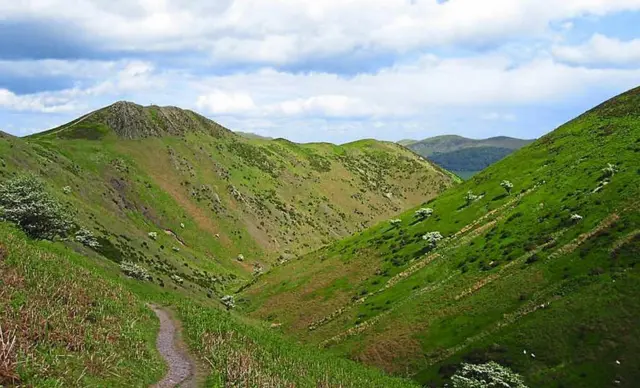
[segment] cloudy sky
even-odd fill
[[[193,109],[233,129],[302,141],[344,142],[360,138],[395,140],[453,133],[473,137],[502,135],[536,138],[603,100],[640,84],[640,0],[181,0],[0,0],[0,129],[20,136],[57,126],[87,112],[123,99],[143,104],[172,105]]]

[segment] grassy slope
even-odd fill
[[[185,338],[208,376],[206,387],[266,385],[312,387],[319,381],[327,386],[361,387],[367,386],[412,387],[413,382],[384,376],[381,372],[309,347],[300,346],[284,338],[274,330],[217,309],[210,302],[179,289],[163,289],[154,284],[135,281],[120,274],[117,266],[76,246],[70,247],[60,243],[29,241],[25,235],[6,223],[0,223],[0,326],[3,342],[0,347],[0,384],[23,384],[27,386],[58,387],[62,386],[145,387],[159,380],[166,368],[155,350],[155,337],[158,325],[153,313],[144,305],[149,302],[171,306],[183,323]],[[14,344],[5,358],[5,342]]]
[[[156,274],[156,283],[174,285],[170,275],[177,275],[186,280],[185,287],[196,293],[221,294],[244,283],[257,263],[265,268],[348,235],[437,194],[453,184],[453,179],[445,172],[394,144],[368,141],[343,146],[324,144],[296,144],[282,140],[244,139],[191,112],[169,109],[176,123],[183,123],[189,130],[182,136],[152,137],[154,127],[144,120],[156,120],[163,129],[172,133],[177,130],[158,118],[160,108],[152,107],[142,115],[128,118],[148,131],[143,139],[120,139],[103,124],[114,118],[107,108],[30,139],[0,138],[0,177],[6,178],[20,171],[33,171],[47,179],[53,190],[77,213],[76,219],[103,238],[103,254],[113,261],[129,260],[139,262]],[[158,232],[158,241],[150,240],[147,232]],[[71,186],[71,195],[61,195],[64,186]],[[244,263],[235,260],[240,253],[245,257]],[[127,136],[136,136],[129,125]]]
[[[517,370],[531,386],[606,386],[618,379],[623,386],[632,386],[640,377],[636,364],[640,343],[640,316],[638,260],[640,256],[640,171],[637,163],[640,150],[640,89],[635,89],[585,114],[494,165],[461,186],[453,188],[426,204],[436,212],[428,221],[418,222],[411,211],[401,216],[402,224],[395,229],[386,222],[272,271],[244,293],[244,310],[254,316],[283,324],[284,330],[307,342],[319,344],[336,352],[399,374],[409,374],[422,383],[440,383],[451,375],[462,360],[478,362],[492,358]],[[446,238],[432,251],[420,237],[429,231],[440,231]],[[609,184],[596,191],[607,163],[615,163],[619,169]],[[514,192],[508,197],[499,184],[505,178],[514,183]],[[464,197],[469,189],[482,197],[466,207]],[[584,216],[580,222],[571,222],[572,213]]]
[[[54,243],[31,242],[10,227],[0,223],[0,243],[9,256],[1,258],[0,321],[4,332],[17,330],[17,345],[10,357],[21,366],[2,375],[17,374],[26,385],[57,385],[146,386],[160,377],[164,369],[152,346],[157,325],[145,302],[173,306],[183,321],[187,340],[210,373],[210,386],[220,386],[222,380],[248,385],[270,382],[314,387],[316,381],[345,386],[412,386],[411,382],[384,377],[380,372],[291,343],[269,328],[220,312],[217,298],[247,281],[255,261],[269,266],[278,257],[312,250],[435,194],[454,184],[448,174],[395,144],[366,141],[340,146],[325,144],[300,145],[284,141],[247,140],[217,128],[213,133],[198,124],[183,136],[137,138],[134,126],[123,126],[131,140],[120,139],[102,123],[107,112],[100,112],[30,139],[0,138],[0,179],[6,179],[19,172],[32,171],[46,180],[52,193],[66,205],[75,220],[99,236],[102,248],[95,252],[71,241]],[[153,272],[153,282],[139,282],[123,277],[117,265],[122,260],[134,261]],[[19,330],[26,318],[35,332]],[[171,280],[171,274],[185,278],[184,285]],[[247,258],[242,263],[234,259],[241,252]],[[159,233],[156,241],[147,236],[150,231]],[[70,194],[63,194],[65,186],[72,188]],[[150,116],[160,114],[152,108]]]

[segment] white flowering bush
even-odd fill
[[[244,258],[243,254],[239,254],[237,257],[237,261],[241,261],[240,262],[244,261],[245,258]]]
[[[123,261],[120,265],[121,271],[130,277],[136,279],[146,281],[151,280],[151,276],[146,269],[140,266],[135,263],[128,261]]]
[[[398,227],[402,222],[402,220],[400,219],[393,219],[388,222],[394,227]]]
[[[63,193],[68,195],[72,193],[72,188],[69,186],[65,186],[63,189]]]
[[[75,234],[75,240],[80,243],[90,248],[99,248],[100,245],[96,238],[91,231],[85,228],[80,228]]]
[[[180,252],[180,248],[173,246],[172,249],[174,252]]]
[[[467,204],[468,205],[475,201],[480,197],[476,195],[470,190],[466,193],[465,198],[465,200]]]
[[[157,240],[158,235],[157,232],[149,232],[147,236],[153,240]]]
[[[443,237],[440,232],[436,231],[432,232],[430,232],[424,235],[423,235],[422,239],[426,241],[430,246],[435,247],[439,241],[443,239]]]
[[[607,167],[603,168],[602,170],[605,176],[606,177],[610,177],[614,175],[618,170],[617,166],[613,164],[609,163],[607,163]]]
[[[183,284],[184,283],[184,279],[179,276],[175,274],[172,274],[170,277],[173,281],[179,284]]]
[[[253,275],[255,276],[259,276],[263,274],[264,273],[264,269],[260,263],[255,263],[253,267]]]
[[[429,208],[421,208],[415,212],[415,216],[420,219],[423,220],[429,218],[433,213],[433,209]]]
[[[500,185],[500,186],[504,188],[508,195],[510,195],[513,185],[510,181],[506,180],[503,180]]]
[[[454,388],[527,388],[520,375],[501,365],[492,361],[485,364],[462,364],[462,367],[451,379]]]
[[[0,184],[0,219],[15,223],[29,235],[34,238],[51,240],[57,237],[66,237],[73,225],[72,221],[67,218],[66,211],[56,198],[47,192],[44,183],[34,175],[21,175]]]
[[[235,308],[235,299],[233,295],[225,295],[220,299],[222,304],[229,310]]]
[[[575,222],[578,222],[584,218],[580,215],[578,214],[574,214],[572,215],[571,216],[571,220]]]

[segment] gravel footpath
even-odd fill
[[[179,386],[185,388],[195,388],[196,386],[194,375],[196,370],[195,364],[186,351],[184,344],[180,341],[179,334],[179,329],[169,313],[167,311],[155,306],[150,306],[160,320],[160,328],[157,339],[156,345],[158,350],[167,363],[169,370],[163,379],[152,387],[158,388],[171,388]]]

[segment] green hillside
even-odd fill
[[[158,381],[166,369],[155,350],[156,320],[146,302],[171,307],[183,324],[187,344],[202,363],[211,386],[230,384],[250,386],[265,381],[277,385],[309,386],[311,381],[344,386],[412,386],[410,382],[385,377],[382,373],[293,343],[280,337],[276,330],[222,311],[221,298],[258,277],[262,272],[374,224],[438,194],[457,183],[452,175],[395,144],[366,140],[339,146],[328,144],[298,144],[283,140],[246,139],[195,113],[172,107],[145,107],[121,101],[49,131],[26,138],[0,137],[0,218],[0,274],[0,385],[20,383],[29,386],[145,386]],[[13,213],[23,214],[22,227],[31,238],[9,225]],[[226,368],[238,358],[243,362],[240,371]],[[27,201],[48,198],[40,207],[30,207]],[[47,221],[57,225],[54,231],[42,234]],[[57,219],[43,216],[55,209]]]
[[[528,386],[586,387],[635,386],[640,377],[636,362],[640,344],[640,277],[637,264],[640,257],[640,87],[604,103],[495,164],[469,180],[393,220],[382,222],[367,230],[272,270],[241,294],[244,313],[281,325],[284,331],[306,342],[399,375],[410,376],[422,384],[442,386],[460,366],[460,362],[482,363],[492,359],[522,375]],[[420,207],[432,209],[417,213]]]
[[[454,135],[442,135],[418,141],[406,140],[398,143],[431,160],[446,169],[455,173],[461,177],[467,179],[492,164],[502,159],[514,151],[534,141],[501,136],[477,140]]]

